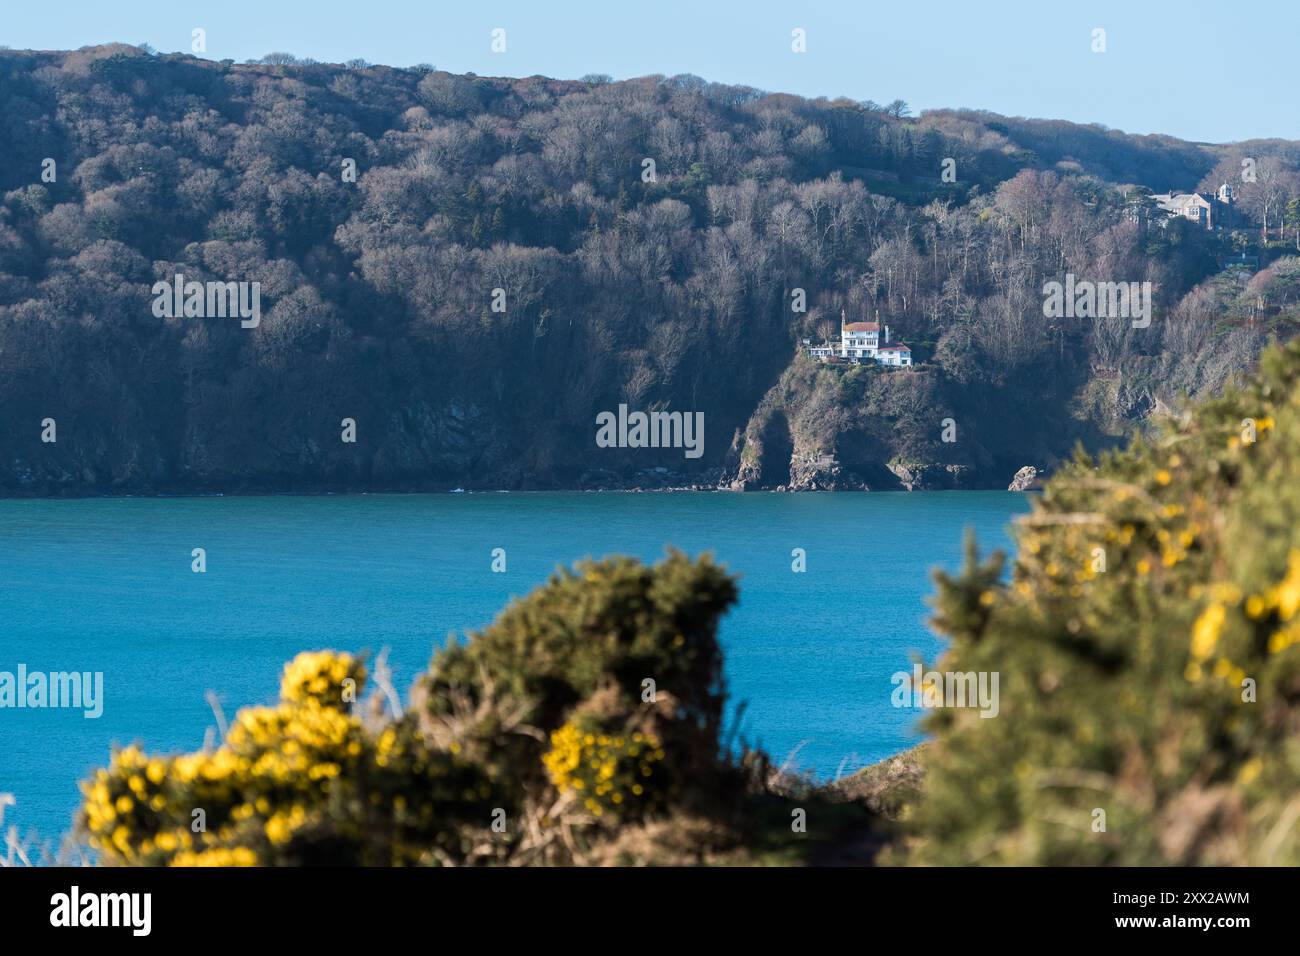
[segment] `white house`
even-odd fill
[[[841,316],[840,357],[848,359],[874,358],[879,343],[880,327],[879,322],[865,322],[845,323],[843,311]]]
[[[910,366],[912,363],[910,347],[902,344],[882,346],[877,353],[876,360],[882,364],[896,366]]]
[[[805,340],[805,349],[807,354],[824,362],[839,360],[854,364],[870,361],[893,366],[910,366],[912,362],[910,348],[900,343],[889,343],[889,326],[882,327],[878,321],[868,322],[847,322],[845,313],[842,309],[839,342],[814,345]]]

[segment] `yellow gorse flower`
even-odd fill
[[[1197,619],[1193,627],[1191,650],[1193,658],[1200,661],[1208,657],[1213,651],[1218,641],[1225,619],[1225,610],[1223,605],[1217,602],[1208,606]]]
[[[653,737],[638,732],[627,735],[589,732],[570,721],[551,734],[551,748],[543,757],[543,763],[553,784],[562,792],[571,791],[585,794],[583,805],[594,816],[600,817],[607,811],[623,808],[629,797],[642,797],[647,789],[636,780],[654,776],[654,765],[664,758],[664,752]]]
[[[364,667],[352,655],[323,651],[301,653],[284,668],[280,689],[281,699],[287,703],[318,705],[347,710],[357,700],[366,676]]]
[[[1272,595],[1277,608],[1279,617],[1284,621],[1289,621],[1300,607],[1300,550],[1292,549],[1289,554],[1288,567],[1285,577],[1273,590]]]
[[[258,865],[256,853],[248,847],[215,847],[210,849],[198,852],[183,851],[174,857],[169,865],[177,867],[250,867]]]

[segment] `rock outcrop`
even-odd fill
[[[1024,466],[1017,471],[1008,487],[1008,491],[1021,492],[1036,489],[1041,486],[1036,468],[1032,466]]]

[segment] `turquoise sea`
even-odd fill
[[[942,649],[926,625],[932,568],[959,565],[964,529],[973,528],[983,549],[1006,546],[1009,521],[1029,506],[1025,495],[996,492],[804,494],[632,493],[476,493],[429,495],[0,501],[0,671],[101,671],[105,678],[103,715],[89,720],[79,710],[0,709],[0,792],[15,795],[3,821],[51,840],[68,829],[78,800],[77,781],[109,758],[111,744],[138,741],[155,752],[199,748],[215,719],[205,694],[215,691],[227,716],[243,706],[274,700],[281,666],[300,650],[326,648],[375,652],[388,647],[398,687],[404,690],[448,635],[484,626],[512,596],[527,593],[560,564],[618,552],[655,560],[670,543],[692,554],[708,550],[741,576],[741,600],[721,628],[732,704],[745,703],[739,737],[825,779],[888,756],[917,741],[916,712],[891,706],[891,675]],[[191,572],[193,548],[206,549],[207,573]],[[506,549],[507,572],[491,572],[494,548]],[[806,551],[807,572],[791,572],[794,548]]]

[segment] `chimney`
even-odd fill
[[[887,345],[889,341],[889,327],[886,325],[884,328],[884,343]]]

